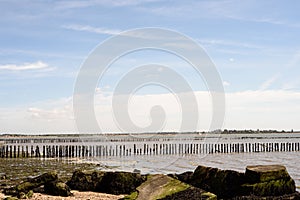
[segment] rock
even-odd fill
[[[147,180],[138,187],[137,188],[137,192],[134,192],[124,198],[124,199],[131,200],[135,199],[138,200],[145,200],[143,199],[152,200],[161,199],[165,200],[184,199],[196,200],[201,199],[206,200],[204,199],[209,199],[213,200],[216,199],[216,196],[203,190],[184,183],[177,179],[165,175],[159,174],[154,175],[148,175]]]
[[[20,193],[14,188],[16,187],[12,187],[4,189],[3,193],[6,195],[16,196]]]
[[[33,191],[35,193],[44,193],[44,186],[39,186],[41,187],[34,188]]]
[[[31,190],[45,184],[58,179],[57,172],[53,171],[53,172],[46,173],[42,175],[35,178],[33,178],[27,181],[20,184],[15,187],[16,191],[21,192],[27,193]]]
[[[263,197],[272,196],[272,197],[295,193],[295,184],[294,180],[290,177],[284,166],[276,165],[260,165],[256,166],[247,166],[245,174],[230,170],[220,170],[220,169],[202,166],[198,166],[192,175],[191,184],[195,186],[215,194],[220,198],[231,198],[239,196],[249,196],[253,195],[257,197]],[[180,178],[183,180],[184,178]]]
[[[255,166],[248,166],[247,165],[245,175],[247,184],[248,183],[256,183],[265,182],[273,180],[283,179],[287,178],[290,179],[290,177],[287,171],[285,166],[279,165],[257,165]]]
[[[171,182],[171,180],[177,180],[165,175],[158,174],[156,175],[150,175],[148,176],[146,181],[140,185],[137,189],[138,193],[137,200],[149,199],[150,200],[158,199],[158,197],[163,197],[167,195],[166,192],[166,188],[167,184]],[[186,184],[182,184],[182,190],[187,188]],[[177,182],[179,182],[178,179]],[[181,186],[180,184],[179,188]]]
[[[102,178],[105,173],[105,172],[98,171],[90,172],[85,172],[78,170],[74,172],[72,177],[70,181],[67,182],[67,185],[72,189],[82,191],[94,191],[96,190],[96,186],[101,182]]]
[[[82,191],[90,191],[94,189],[93,183],[92,181],[91,174],[87,174],[82,171],[78,170],[76,170],[73,174],[71,180],[67,182],[67,185],[72,189]]]
[[[4,194],[13,196],[17,196],[21,199],[22,198],[28,198],[28,196],[32,196],[33,193],[32,190],[48,183],[52,181],[54,181],[58,179],[57,174],[57,172],[49,172],[36,177],[21,183],[18,185],[14,187],[8,188],[4,190]]]
[[[194,186],[216,194],[219,198],[228,198],[239,195],[240,194],[241,186],[245,181],[244,174],[231,170],[222,170],[215,168],[208,167],[202,166],[198,166],[194,172],[191,179],[191,184]]]
[[[97,185],[95,189],[96,192],[101,192],[118,195],[121,194],[129,194],[135,191],[138,186],[143,182],[145,181],[145,179],[142,175],[138,173],[122,172],[106,172],[103,176],[101,180]]]
[[[253,195],[245,196],[240,196],[232,198],[230,199],[233,200],[300,200],[300,194],[297,192],[294,193],[286,195],[276,196],[270,196],[262,197]]]
[[[267,182],[258,183],[250,184],[244,184],[242,187],[244,188],[241,190],[245,191],[246,194],[252,194],[258,196],[264,197],[265,196],[280,196],[286,194],[290,194],[295,192],[295,183],[293,179],[286,180],[282,179],[278,179],[280,180],[274,180]]]
[[[263,166],[259,165],[257,166],[248,166],[245,173],[246,181],[247,183],[242,185],[242,190],[244,194],[252,194],[258,196],[281,196],[287,194],[291,194],[296,192],[296,188],[294,180],[290,177],[285,167],[280,165],[267,165]]]
[[[177,176],[178,180],[179,180],[186,183],[190,184],[193,176],[193,172],[192,171],[188,171],[180,174],[177,174]]]
[[[134,168],[133,173],[141,173],[141,170],[135,169]]]
[[[159,200],[180,200],[184,199],[195,200],[200,200],[198,199],[205,200],[217,200],[217,196],[214,194],[207,192],[206,192],[199,188],[191,187],[187,189],[167,196]]]
[[[70,190],[69,186],[62,182],[56,181],[55,181],[45,184],[44,188],[44,192],[47,194],[57,196],[61,196],[65,197],[72,196],[71,190]]]

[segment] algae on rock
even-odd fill
[[[247,183],[242,185],[242,190],[247,194],[251,194],[259,196],[278,196],[287,194],[291,194],[295,192],[296,188],[294,180],[291,178],[286,169],[285,166],[279,165],[259,165],[255,166],[249,166],[246,168],[245,177]]]
[[[71,180],[68,181],[67,184],[71,189],[82,191],[95,191],[96,189],[97,184],[101,181],[103,176],[105,173],[106,172],[98,171],[86,171],[84,172],[80,170],[76,170],[73,174]]]
[[[47,195],[48,194],[56,196],[61,196],[66,197],[74,195],[72,194],[70,189],[68,185],[62,182],[57,181],[53,181],[44,185],[44,191]]]
[[[290,177],[287,171],[285,166],[279,165],[256,165],[254,166],[248,166],[246,167],[245,178],[246,178],[248,183],[254,183],[265,182],[273,180],[282,179],[289,179]]]
[[[221,169],[202,166],[198,166],[194,172],[192,177],[191,180],[191,184],[196,187],[200,188],[213,193],[217,195],[218,197],[223,198],[229,198],[240,193],[240,188],[241,186],[244,182],[244,174],[236,171],[230,170],[221,170]]]
[[[96,186],[95,191],[98,192],[103,192],[111,194],[119,195],[120,194],[129,194],[137,190],[135,189],[145,181],[145,177],[138,173],[122,172],[105,172],[101,180]]]

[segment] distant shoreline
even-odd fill
[[[205,134],[272,134],[276,133],[281,134],[287,134],[300,133],[300,131],[296,130],[288,130],[290,131],[282,130],[250,130],[252,129],[246,130],[231,130],[225,129],[223,130],[210,131],[206,131],[182,132],[153,132],[133,133],[110,133],[108,132],[104,133],[98,132],[100,133],[60,133],[56,132],[50,133],[1,133],[0,131],[0,137],[13,137],[30,136],[28,137],[35,136],[56,136],[60,137],[67,136],[65,137],[76,136],[96,136],[101,134],[102,135],[116,135],[120,136],[133,135],[154,135],[152,134],[159,135],[165,135],[184,134],[188,134],[186,135],[195,134],[200,134],[198,135]]]

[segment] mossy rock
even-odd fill
[[[122,172],[106,172],[98,183],[95,189],[95,191],[118,195],[121,194],[129,194],[135,191],[137,190],[135,189],[145,181],[145,177],[138,173]]]
[[[257,165],[253,166],[248,166],[247,165],[245,174],[246,182],[249,183],[255,183],[266,182],[274,180],[290,178],[285,166],[279,165]]]
[[[88,171],[84,172],[80,170],[76,170],[73,174],[71,180],[68,181],[67,184],[70,188],[74,190],[85,191],[94,191],[96,190],[96,186],[101,182],[103,175],[104,177],[105,172],[99,171]]]
[[[190,184],[193,176],[193,172],[192,171],[188,171],[180,174],[169,174],[168,176],[172,177],[173,178],[177,179],[183,182]]]
[[[217,168],[214,168],[202,166],[198,166],[194,172],[191,179],[190,183],[194,186],[216,194],[218,197],[223,198],[228,198],[236,196],[240,194],[241,189],[241,185],[245,183],[244,173],[240,173],[232,170],[221,170]]]
[[[157,199],[162,199],[166,197],[167,196],[178,193],[179,192],[183,191],[189,188],[190,186],[187,184],[175,179],[171,179],[163,188],[163,192],[161,194],[157,196]]]
[[[76,170],[75,172],[74,170],[71,180],[68,181],[67,184],[70,188],[74,190],[85,191],[89,191],[93,189],[93,184],[91,179],[91,175],[87,174],[80,170]]]
[[[150,200],[163,199],[172,196],[172,195],[180,192],[186,190],[191,187],[191,186],[178,180],[166,175],[160,174],[154,174],[156,175],[151,175],[147,176],[147,180],[138,187],[137,188],[137,193],[138,193],[137,197],[131,199],[143,200],[146,199]]]
[[[251,184],[246,184],[242,185],[242,190],[243,190],[245,194],[249,194],[263,197],[266,196],[282,196],[282,195],[295,193],[295,183],[293,179],[289,178],[290,179],[283,179],[273,180],[266,182],[257,183]]]
[[[21,192],[27,193],[35,188],[39,187],[53,181],[57,180],[58,178],[57,172],[53,171],[54,172],[45,173],[37,177],[31,179],[25,182],[21,183],[15,187],[16,191]]]
[[[69,186],[62,182],[56,181],[55,181],[45,184],[44,188],[44,192],[47,194],[57,196],[61,196],[66,197],[74,195],[72,194],[70,189]]]
[[[217,196],[214,194],[209,192],[205,192],[205,191],[199,188],[196,188],[192,186],[185,190],[175,193],[171,195],[169,195],[159,200],[180,200],[184,199],[195,200],[217,200]]]
[[[45,173],[41,175],[34,178],[29,179],[26,181],[21,183],[14,187],[9,188],[4,190],[4,194],[13,196],[17,196],[20,198],[24,198],[22,197],[28,198],[29,195],[30,197],[30,191],[35,189],[52,181],[54,181],[58,179],[57,172],[53,171],[54,172]]]

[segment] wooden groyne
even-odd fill
[[[300,151],[300,142],[280,142],[258,143],[217,143],[213,144],[209,143],[160,143],[143,143],[113,144],[91,145],[63,145],[61,144],[57,145],[53,144],[49,145],[44,145],[32,144],[34,145],[5,144],[0,146],[0,158],[28,158],[32,157],[43,158],[84,157],[97,157],[120,156],[154,155],[194,155],[209,154],[232,153],[248,153],[271,152],[295,152]]]

